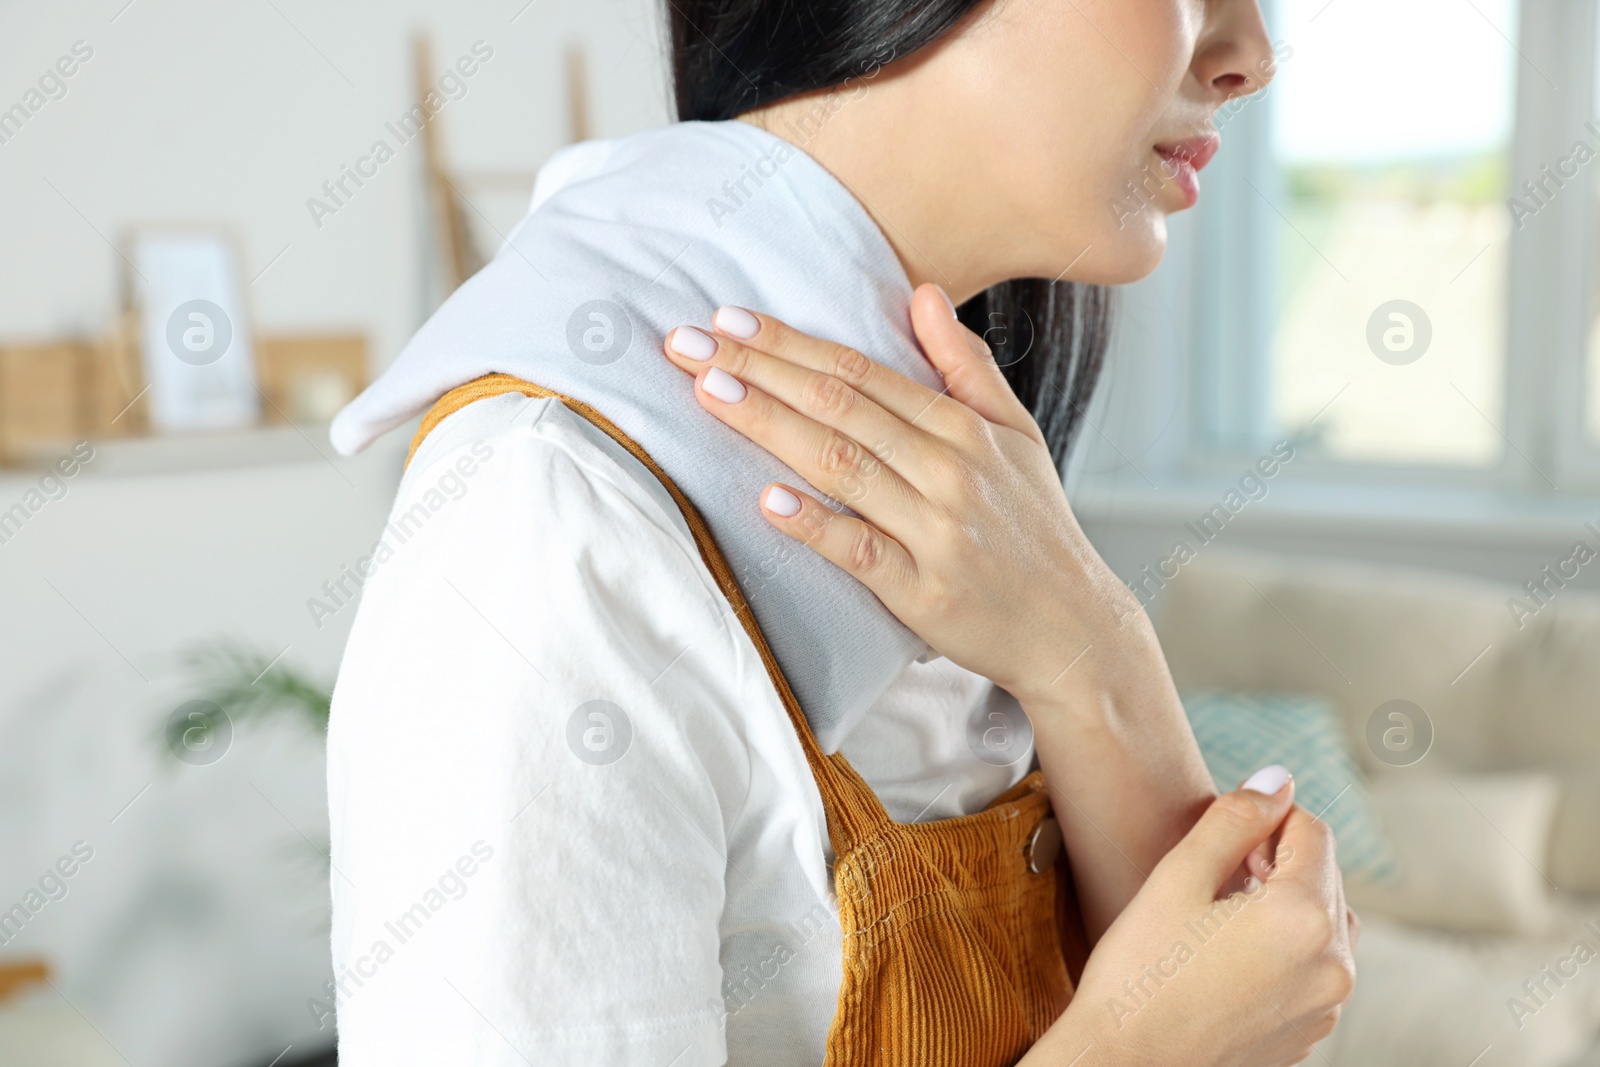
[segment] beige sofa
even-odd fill
[[[1214,551],[1188,562],[1150,606],[1180,690],[1320,692],[1336,704],[1402,869],[1398,886],[1348,885],[1365,923],[1357,994],[1341,1026],[1313,1059],[1341,1067],[1557,1067],[1600,1063],[1600,716],[1600,597],[1546,584],[1542,605],[1524,590],[1448,575]]]

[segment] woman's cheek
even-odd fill
[[[1123,124],[1114,142],[1128,146],[1128,154],[1118,161],[1121,171],[1108,177],[1108,209],[1102,234],[1109,252],[1094,279],[1115,285],[1139,279],[1155,269],[1165,251],[1167,234],[1166,213],[1179,207],[1153,145],[1173,133],[1163,126],[1189,73],[1204,17],[1204,0],[1127,0],[1094,9],[1116,26],[1106,31],[1110,39],[1127,42],[1127,69],[1117,83],[1121,97],[1118,113]]]
[[[1007,149],[996,156],[1007,164],[996,180],[1047,238],[1034,273],[1053,278],[1070,262],[1073,279],[1118,285],[1147,275],[1160,261],[1166,242],[1165,212],[1173,206],[1153,148],[1189,67],[1199,22],[1193,10],[1196,0],[1127,0],[1072,6],[1049,0],[1012,0],[996,9],[996,19],[963,45],[971,51],[970,81],[985,99],[986,139]],[[1033,163],[1019,171],[1012,161],[1021,158]]]
[[[1175,93],[1188,73],[1205,19],[1205,0],[1130,0],[1126,5],[1119,5],[1119,17],[1138,22],[1134,47],[1142,53],[1141,67],[1153,73],[1151,80],[1164,87],[1168,95]]]

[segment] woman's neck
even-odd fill
[[[1009,243],[995,238],[1005,232],[993,210],[981,210],[967,191],[972,188],[973,169],[941,154],[949,139],[927,135],[925,110],[894,79],[881,71],[875,84],[866,82],[800,95],[743,114],[740,119],[797,145],[840,181],[864,207],[895,252],[913,287],[929,281],[941,285],[957,304],[1018,273],[1007,269],[1004,258]]]

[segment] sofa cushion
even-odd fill
[[[1421,709],[1434,739],[1427,759],[1459,770],[1498,767],[1504,660],[1511,628],[1503,586],[1453,576],[1349,563],[1310,563],[1269,556],[1212,551],[1195,558],[1163,591],[1155,613],[1158,632],[1179,689],[1323,692],[1338,704],[1359,757],[1370,772],[1403,762],[1365,742],[1369,721],[1391,700],[1407,700]]]
[[[1502,607],[1507,619],[1505,641],[1516,653],[1506,659],[1504,701],[1497,739],[1499,757],[1507,765],[1564,765],[1585,757],[1596,774],[1600,774],[1600,596],[1567,590],[1534,617],[1523,617],[1520,630],[1504,605],[1510,598],[1502,595]]]
[[[1385,882],[1397,876],[1394,856],[1369,796],[1365,779],[1350,750],[1336,707],[1324,697],[1300,694],[1188,693],[1181,697],[1204,758],[1219,792],[1231,791],[1256,770],[1274,762],[1288,767],[1295,777],[1297,804],[1324,820],[1335,833],[1339,866],[1347,873]]]
[[[1363,914],[1364,929],[1355,953],[1359,975],[1354,995],[1335,1033],[1317,1048],[1322,1055],[1307,1061],[1328,1067],[1456,1067],[1506,1065],[1521,1067],[1563,1067],[1591,1043],[1600,1024],[1600,956],[1600,936],[1594,928],[1575,921],[1546,938],[1449,935]],[[1540,981],[1549,992],[1533,999],[1523,984]],[[1542,974],[1546,967],[1567,973],[1562,986]],[[1589,901],[1588,915],[1600,914]],[[1588,950],[1573,952],[1580,941]]]
[[[1374,805],[1398,857],[1400,872],[1397,880],[1380,885],[1357,878],[1346,879],[1348,901],[1362,913],[1373,912],[1425,926],[1487,933],[1542,934],[1553,924],[1552,888],[1542,871],[1558,793],[1558,779],[1544,773],[1432,775],[1425,773],[1386,776],[1372,783]]]
[[[1549,847],[1548,872],[1553,882],[1564,891],[1600,895],[1600,770],[1591,764],[1563,770],[1560,774],[1561,794]]]

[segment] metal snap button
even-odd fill
[[[1058,821],[1050,816],[1045,816],[1040,822],[1033,832],[1024,850],[1031,871],[1035,873],[1043,873],[1053,868],[1061,850],[1063,840]]]

